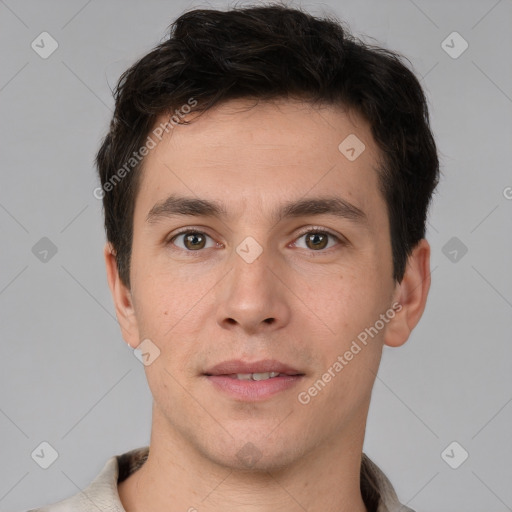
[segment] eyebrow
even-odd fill
[[[292,218],[306,216],[330,215],[362,224],[368,224],[368,218],[364,211],[340,197],[330,196],[326,197],[316,197],[296,200],[285,203],[272,212],[271,219],[276,223],[286,218]],[[221,202],[189,197],[171,195],[164,200],[155,204],[147,214],[146,223],[155,223],[162,219],[178,216],[187,216],[227,218],[228,214],[226,207]]]

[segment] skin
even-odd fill
[[[127,512],[193,511],[260,512],[321,511],[366,512],[360,491],[359,470],[370,399],[384,344],[395,348],[405,343],[424,311],[430,284],[430,245],[423,239],[412,251],[402,283],[394,282],[387,207],[378,189],[377,172],[380,154],[366,122],[358,115],[333,106],[316,106],[292,100],[253,103],[240,99],[219,105],[185,126],[177,126],[145,158],[142,184],[136,199],[129,290],[119,278],[112,248],[107,242],[104,252],[108,279],[123,337],[132,348],[148,337],[160,349],[160,356],[144,368],[154,400],[149,458],[143,467],[118,486],[120,498]],[[259,402],[240,402],[215,389],[202,373],[217,363],[230,359],[253,361],[270,358],[284,362],[306,374],[299,385]],[[367,224],[326,214],[273,221],[270,213],[285,201],[336,195],[365,211]],[[228,218],[179,216],[148,224],[145,218],[152,207],[172,194],[225,202]],[[359,333],[376,322],[397,301],[403,308],[306,406],[296,396],[314,384],[351,345]],[[350,134],[355,134],[367,147],[355,161],[349,161],[337,147]],[[235,250],[248,235],[256,239],[264,252],[249,264]],[[190,227],[207,235],[202,249],[195,249],[181,236],[169,242],[178,229]],[[326,247],[308,244],[304,232],[315,226],[334,233]],[[259,456],[250,468],[236,454],[246,445]]]

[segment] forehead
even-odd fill
[[[234,215],[241,215],[250,208],[253,216],[263,216],[265,211],[275,212],[277,204],[290,199],[334,193],[372,215],[372,211],[385,206],[378,190],[379,151],[373,140],[368,123],[355,112],[331,105],[313,106],[308,103],[286,100],[257,102],[245,99],[224,103],[201,114],[193,113],[185,118],[191,120],[190,125],[174,125],[145,158],[141,185],[136,202],[136,214],[145,216],[154,205],[173,193],[229,203]],[[163,116],[157,124],[168,121]]]

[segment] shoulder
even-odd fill
[[[27,511],[28,512],[86,512],[100,508],[100,505],[111,505],[113,485],[117,480],[117,472],[118,472],[116,456],[112,456],[106,463],[101,471],[89,486],[82,491],[72,496],[55,503]],[[112,512],[123,512],[122,508],[101,508],[101,510]]]
[[[119,497],[117,484],[139,468],[147,460],[148,447],[141,447],[119,455],[114,455],[107,460],[99,474],[94,479],[86,488],[73,496],[67,498],[55,503],[38,508],[25,511],[28,512],[88,512],[99,509],[103,512],[125,512]]]
[[[362,453],[361,478],[362,491],[375,503],[376,508],[376,512],[413,512],[415,511],[400,502],[392,484],[385,474],[367,455]]]

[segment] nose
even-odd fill
[[[290,320],[290,303],[289,298],[290,292],[283,282],[283,271],[279,269],[276,261],[271,261],[273,256],[267,251],[263,250],[259,257],[250,263],[234,251],[230,262],[231,270],[226,277],[219,284],[218,297],[217,322],[222,328],[230,330],[241,330],[247,335],[254,335],[260,333],[266,333],[283,328]]]

